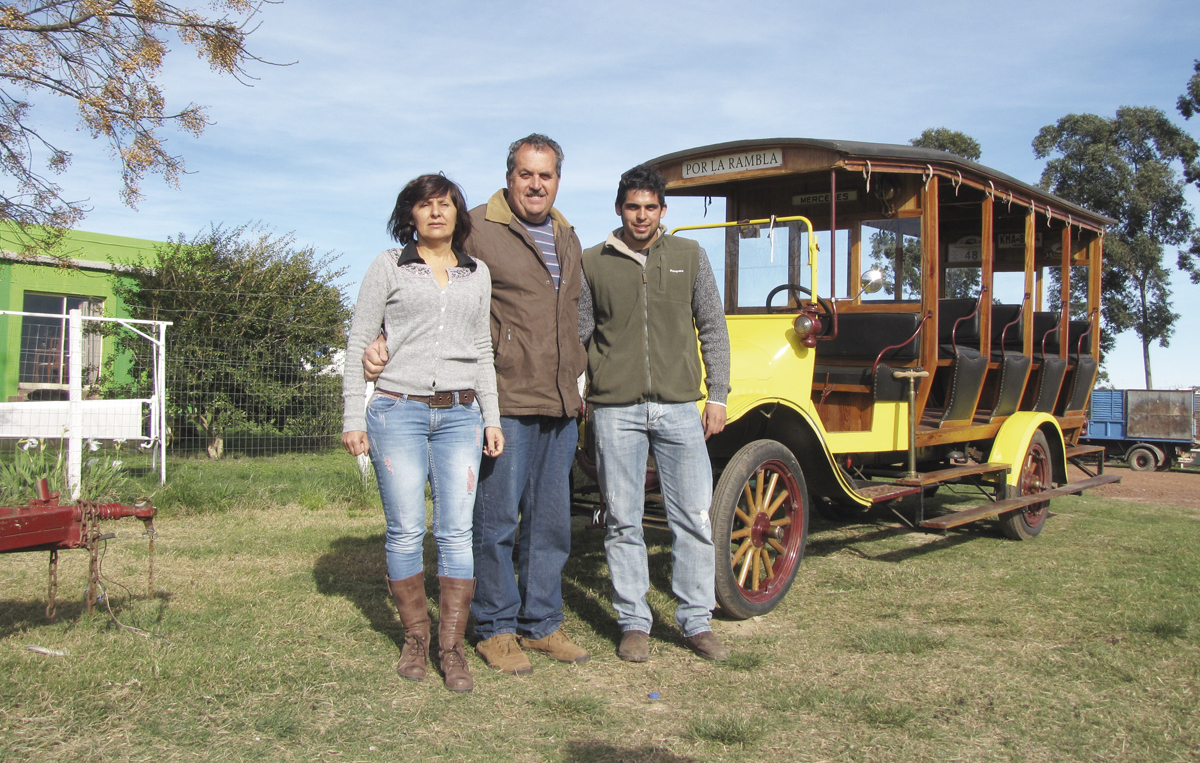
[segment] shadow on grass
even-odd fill
[[[868,557],[871,561],[876,561],[896,563],[921,556],[928,553],[936,552],[978,539],[983,533],[965,531],[961,531],[917,546],[892,551]]]
[[[617,642],[621,630],[613,616],[594,595],[598,592],[607,599],[611,594],[611,584],[605,571],[607,562],[603,545],[604,529],[586,527],[582,529],[573,528],[571,553],[563,569],[562,580],[563,608],[571,612],[598,634]]]
[[[366,537],[346,536],[333,540],[329,550],[317,559],[313,569],[313,576],[318,591],[323,595],[344,597],[360,610],[373,630],[389,638],[399,647],[404,643],[403,629],[391,606],[386,581],[387,574],[383,549],[384,539],[382,533]],[[436,591],[436,568],[426,567],[426,591]]]
[[[831,556],[841,551],[848,551],[868,560],[895,563],[978,539],[998,537],[999,533],[993,522],[973,523],[957,527],[949,534],[920,545],[875,555],[866,554],[857,545],[887,540],[899,536],[920,531],[906,525],[884,524],[895,517],[884,515],[877,506],[871,513],[854,522],[840,523],[813,516],[809,538],[805,551],[806,556],[819,557]],[[949,505],[943,506],[940,499],[937,504],[927,503],[925,517],[930,518],[959,510],[957,506]],[[811,533],[833,530],[861,530],[861,534],[839,537],[813,539]]]
[[[577,528],[573,531],[571,552],[563,572],[563,606],[590,626],[597,635],[610,639],[615,647],[620,642],[621,630],[613,612],[596,599],[597,592],[606,600],[611,600],[612,590],[611,580],[607,572],[607,560],[603,544],[605,531],[601,528]],[[648,550],[648,570],[652,588],[670,595],[671,606],[664,610],[651,596],[647,603],[652,611],[653,620],[651,636],[666,641],[683,644],[682,632],[675,626],[674,609],[675,600],[671,592],[671,534],[669,530],[647,527],[645,539]]]
[[[607,743],[591,740],[577,740],[566,743],[564,760],[573,763],[695,763],[696,758],[677,755],[664,748],[648,745],[634,748],[630,747],[618,747]]]
[[[43,599],[38,601],[20,600],[0,600],[0,639],[5,639],[15,634],[61,622],[74,622],[84,613],[85,607],[83,601],[64,601],[60,599],[56,602],[56,614],[54,619],[46,618],[46,603]]]
[[[77,594],[60,585],[55,604],[55,615],[52,619],[46,616],[47,599],[43,598],[35,600],[0,600],[0,640],[33,629],[63,623],[74,625],[86,612],[86,605],[82,598],[82,588]],[[118,615],[124,614],[130,601],[147,601],[147,596],[134,592],[122,584],[115,584],[111,579],[105,578],[113,612]],[[156,590],[151,598],[162,603],[157,617],[161,619],[163,609],[175,595],[165,590]],[[109,616],[106,607],[98,603],[93,611]],[[44,583],[37,587],[38,594],[44,597],[46,590]],[[72,598],[63,599],[64,591]]]

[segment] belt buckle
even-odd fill
[[[451,408],[454,404],[454,393],[450,392],[441,392],[431,395],[429,404],[431,408]]]

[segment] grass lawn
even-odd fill
[[[715,630],[736,649],[727,665],[704,663],[681,646],[669,593],[669,535],[648,530],[656,619],[648,664],[619,662],[601,535],[577,521],[574,553],[564,575],[568,632],[594,656],[581,666],[563,666],[534,655],[530,677],[500,676],[469,655],[477,683],[473,694],[449,694],[434,673],[422,685],[401,681],[393,671],[402,635],[383,582],[382,519],[373,491],[362,488],[351,458],[334,454],[171,464],[171,484],[159,492],[153,598],[145,598],[147,544],[136,521],[113,522],[103,569],[118,620],[160,635],[151,638],[116,626],[105,611],[86,615],[80,602],[88,563],[82,551],[61,554],[58,618],[45,620],[46,553],[0,555],[0,760],[247,760],[733,761],[1177,761],[1200,757],[1200,517],[1195,510],[1087,497],[1058,499],[1043,535],[1025,544],[1002,539],[992,523],[980,523],[943,537],[906,532],[889,514],[864,523],[833,526],[814,516],[807,554],[792,592],[776,611],[751,621],[714,620]],[[66,654],[30,652],[29,645]]]

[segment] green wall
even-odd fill
[[[120,277],[113,265],[152,261],[158,242],[80,231],[69,231],[57,252],[71,264],[67,267],[15,261],[12,254],[20,249],[9,229],[0,227],[0,248],[4,253],[0,263],[0,310],[23,311],[25,292],[86,297],[104,300],[104,315],[108,317],[128,317],[128,312],[113,291],[113,277]],[[19,357],[22,321],[20,316],[0,316],[0,402],[19,398]],[[103,347],[102,362],[106,370],[111,362],[111,339],[105,338]],[[118,367],[114,369],[119,379],[128,369]]]

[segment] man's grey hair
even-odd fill
[[[535,133],[515,141],[510,145],[507,160],[507,169],[506,176],[511,176],[515,168],[515,155],[522,146],[529,146],[536,151],[553,150],[556,157],[556,174],[561,176],[561,169],[564,156],[563,150],[557,142],[545,135]]]

